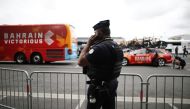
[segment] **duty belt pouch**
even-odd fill
[[[91,96],[95,97],[96,95],[96,86],[94,85],[90,85],[89,92],[89,96]]]

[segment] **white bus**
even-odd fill
[[[178,45],[178,53],[181,54],[183,53],[183,49],[185,45],[188,52],[189,54],[190,52],[190,40],[166,40],[164,41],[168,44],[167,45],[165,49],[169,50],[171,53],[175,54],[175,49]]]

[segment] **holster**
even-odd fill
[[[105,97],[110,96],[109,89],[107,86],[105,81],[101,81],[91,80],[92,81],[88,81],[85,83],[90,84],[90,92],[88,92],[92,95],[101,97]]]
[[[96,88],[96,90],[98,94],[99,97],[106,97],[110,96],[109,90],[108,87],[104,86],[100,86]]]

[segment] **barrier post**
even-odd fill
[[[147,105],[151,102],[154,102],[155,99],[155,109],[159,108],[158,107],[158,103],[163,103],[164,107],[164,109],[166,108],[166,103],[170,105],[173,109],[175,106],[173,105],[178,104],[178,105],[180,104],[181,109],[183,109],[183,105],[186,104],[190,104],[190,99],[187,99],[189,96],[190,98],[190,93],[188,88],[190,84],[189,79],[190,81],[190,75],[167,75],[161,74],[163,75],[156,74],[158,75],[150,75],[147,79],[147,83],[149,83],[149,85],[147,85],[146,94],[146,109],[149,109],[149,105]],[[153,97],[153,95],[149,95],[150,91],[153,91],[150,93],[155,94],[155,97]],[[184,93],[185,93],[187,98],[185,99],[184,97]],[[163,97],[164,98],[159,98],[159,97]],[[185,87],[186,85],[186,89]],[[152,98],[150,97],[152,96]],[[177,86],[179,87],[176,87]],[[161,91],[158,91],[159,90]],[[150,99],[152,100],[149,100]]]
[[[138,109],[136,108],[142,109],[143,107],[143,92],[144,94],[143,88],[143,84],[144,86],[143,80],[141,76],[137,74],[123,73],[122,73],[118,79],[119,83],[118,87],[117,102],[118,104],[121,100],[123,103],[123,107],[124,109],[130,107],[132,109]],[[116,104],[117,106],[115,107],[123,108],[117,104]],[[131,105],[126,105],[126,103],[130,103],[131,101]],[[136,104],[137,102],[141,104],[137,105]],[[131,96],[130,94],[131,92]],[[124,91],[121,91],[122,90]]]
[[[1,106],[12,109],[16,108],[23,109],[29,109],[28,104],[29,106],[29,92],[27,91],[28,81],[29,75],[27,71],[23,70],[7,68],[0,68],[0,95],[2,96],[1,103],[2,101]],[[26,98],[28,100],[25,100],[25,96]],[[26,87],[26,91],[25,93],[25,89]]]

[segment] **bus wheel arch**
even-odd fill
[[[14,61],[19,64],[22,64],[26,62],[26,57],[24,53],[22,52],[17,52],[14,56]]]
[[[43,59],[41,53],[37,52],[33,52],[30,57],[30,63],[35,64],[39,64],[43,63]]]

